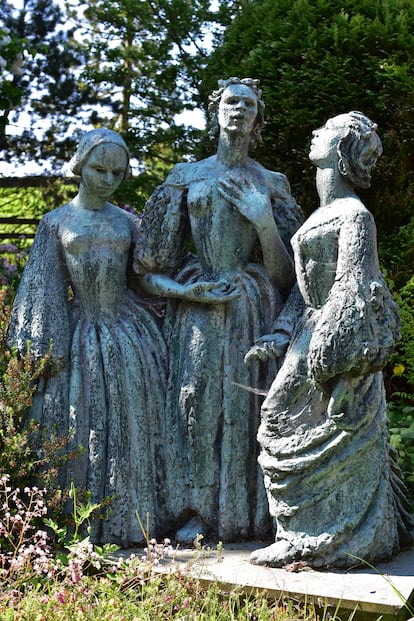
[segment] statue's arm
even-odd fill
[[[170,274],[174,273],[181,265],[187,251],[186,247],[190,236],[190,229],[186,199],[187,189],[185,183],[176,184],[177,173],[174,168],[165,182],[158,186],[148,201],[140,218],[139,230],[135,242],[133,262],[133,269],[138,276],[151,272]]]
[[[305,219],[302,209],[297,203],[291,192],[290,184],[285,174],[274,172],[269,173],[271,183],[272,205],[273,213],[280,235],[289,253],[293,256],[293,251],[290,241],[292,237],[303,224]]]
[[[68,356],[70,336],[68,313],[68,282],[62,250],[58,234],[58,225],[53,212],[42,219],[38,227],[33,245],[15,298],[8,330],[7,338],[9,346],[24,354],[29,346],[31,356],[37,361],[47,354],[51,354],[49,367],[61,367]]]
[[[315,326],[309,348],[308,363],[311,377],[321,385],[332,378],[347,375],[361,375],[379,370],[385,363],[399,334],[399,322],[397,308],[379,270],[376,240],[376,228],[372,215],[364,208],[348,212],[340,229],[338,240],[338,256],[335,280]]]
[[[199,281],[195,283],[191,283],[183,284],[164,274],[150,273],[141,277],[140,282],[142,286],[146,291],[155,296],[180,299],[193,302],[212,304],[224,303],[237,298],[240,294],[237,289],[237,285],[224,282],[217,282]]]
[[[372,214],[364,208],[363,209],[350,212],[341,227],[338,242],[338,254],[335,284],[345,278],[353,282],[354,289],[359,289],[364,286],[379,274],[379,263],[377,249],[377,241],[376,226]]]
[[[264,266],[274,282],[284,296],[288,294],[292,287],[295,281],[295,274],[293,261],[282,239],[270,208],[269,213],[257,219],[256,229],[262,250]]]
[[[252,223],[256,230],[262,250],[264,265],[275,284],[286,297],[295,282],[294,266],[293,261],[281,237],[273,214],[271,196],[271,188],[261,189],[247,177],[229,175],[219,180],[219,193],[231,204],[248,220]]]
[[[257,339],[254,346],[249,350],[245,356],[245,362],[249,363],[253,361],[264,361],[272,359],[280,359],[284,356],[292,337],[294,331],[304,312],[305,304],[302,296],[296,283],[295,284],[282,310],[274,322],[272,328],[271,333],[264,335]]]

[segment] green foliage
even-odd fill
[[[381,260],[390,276],[392,275],[392,281],[391,285],[394,290],[398,291],[406,285],[412,277],[414,269],[414,215],[410,220],[404,225],[394,230],[391,235],[381,237],[379,241],[379,252]]]
[[[2,217],[11,216],[22,218],[36,218],[40,219],[44,214],[67,202],[76,195],[77,188],[77,184],[75,180],[70,184],[63,184],[61,178],[50,177],[45,179],[45,184],[40,187],[27,187],[23,188],[17,187],[4,188],[0,187],[0,211]]]
[[[386,267],[385,271],[389,285],[398,304],[401,322],[401,341],[397,344],[395,352],[390,361],[389,367],[394,369],[394,374],[388,382],[388,393],[390,397],[395,392],[398,400],[400,395],[410,396],[414,405],[414,278],[413,274],[414,258],[414,216],[408,224],[397,229],[393,235],[383,239],[379,246],[381,260]]]
[[[25,58],[24,74],[16,79],[16,85],[23,95],[22,105],[16,109],[15,124],[26,130],[9,136],[2,146],[8,156],[16,160],[46,160],[53,171],[67,161],[81,132],[92,127],[107,126],[122,132],[143,169],[147,158],[154,159],[165,145],[169,145],[175,161],[190,153],[199,132],[185,127],[175,120],[177,115],[198,105],[198,86],[210,51],[204,40],[207,32],[211,35],[229,21],[236,1],[219,0],[215,11],[210,8],[210,0],[156,0],[149,2],[93,0],[86,5],[78,0],[72,0],[65,5],[66,16],[60,4],[44,0],[27,0],[20,9],[6,0],[0,0],[0,4],[7,26],[14,38],[25,37],[33,50],[33,59]],[[22,111],[30,116],[30,124],[21,117]],[[37,128],[42,128],[40,141]]]
[[[408,488],[412,504],[414,507],[414,404],[413,395],[402,393],[396,393],[388,405],[390,439],[392,447],[397,450],[399,464],[404,475],[404,479]],[[412,405],[409,405],[410,401]]]
[[[20,73],[23,56],[23,52],[26,46],[26,40],[19,38],[11,37],[9,29],[4,25],[0,27],[0,109],[3,113],[0,117],[0,146],[4,141],[5,133],[5,129],[8,122],[8,111],[20,103],[23,93],[22,89],[17,84],[17,77]]]
[[[402,339],[397,348],[398,361],[404,365],[405,369],[407,383],[411,386],[414,400],[414,276],[412,276],[405,286],[401,289],[396,297],[400,311]]]
[[[25,431],[21,431],[21,424],[24,414],[31,403],[34,390],[33,383],[35,376],[29,354],[20,359],[8,349],[6,339],[7,329],[13,296],[12,290],[2,287],[0,291],[0,476],[7,474],[11,476],[13,481],[22,486],[27,485],[35,469],[35,459],[30,446],[30,439],[32,428],[28,427]]]
[[[70,28],[60,6],[50,0],[28,0],[17,5],[6,0],[0,0],[0,8],[4,24],[13,41],[23,41],[26,49],[21,66],[13,79],[13,88],[17,89],[19,96],[13,103],[14,111],[12,117],[10,106],[5,109],[3,118],[4,124],[12,122],[20,128],[20,132],[3,133],[0,149],[4,149],[8,160],[12,159],[16,162],[24,162],[28,160],[48,160],[48,169],[60,168],[62,161],[67,161],[76,141],[76,133],[73,128],[73,120],[83,114],[88,122],[90,114],[90,106],[96,103],[94,90],[85,86],[81,89],[78,84],[77,70],[83,59],[82,54],[74,37],[74,29]],[[24,111],[24,117],[19,117]],[[39,126],[43,131],[39,133]]]
[[[101,108],[95,110],[94,124],[104,124],[118,130],[124,135],[133,155],[139,162],[142,173],[135,181],[139,205],[143,204],[158,183],[165,178],[165,171],[191,153],[200,133],[177,122],[176,116],[198,104],[195,97],[208,56],[208,50],[203,40],[207,29],[213,30],[218,27],[218,20],[229,20],[232,11],[223,9],[224,2],[220,2],[218,12],[210,9],[211,0],[159,0],[137,3],[130,0],[118,0],[110,3],[105,0],[92,0],[84,13],[86,23],[80,25],[84,34],[84,45],[87,62],[81,74],[81,80],[96,92]]]
[[[361,110],[378,123],[384,149],[373,178],[373,189],[364,197],[376,217],[380,233],[388,232],[405,223],[413,213],[414,107],[414,4],[405,0],[277,0],[247,0],[240,4],[239,12],[225,33],[222,45],[214,51],[208,65],[206,83],[209,92],[216,86],[217,77],[248,76],[259,78],[264,91],[266,127],[263,133],[264,142],[256,157],[270,168],[284,172],[291,182],[293,193],[308,215],[317,205],[313,170],[308,160],[309,143],[312,131],[334,115],[354,109]]]
[[[47,497],[52,511],[59,515],[67,498],[66,490],[60,490],[57,484],[59,468],[62,463],[76,456],[67,450],[68,438],[56,436],[46,440],[37,422],[27,420],[27,412],[30,407],[39,377],[45,373],[49,358],[48,354],[35,365],[28,350],[24,356],[10,350],[7,345],[7,330],[14,294],[13,287],[3,286],[0,289],[0,476],[8,475],[13,486],[23,488],[34,481],[47,488]],[[34,450],[35,446],[41,447],[38,453]]]
[[[393,235],[383,239],[380,245],[380,257],[387,267],[385,271],[391,289],[398,304],[401,321],[401,340],[397,343],[395,351],[385,371],[390,427],[391,445],[398,451],[400,465],[404,474],[410,492],[410,496],[414,505],[414,347],[414,278],[413,274],[414,254],[413,240],[414,236],[414,217],[408,224],[396,230]]]
[[[13,609],[0,601],[0,613],[3,621],[30,621],[34,619],[52,621],[71,621],[76,618],[86,621],[131,621],[166,621],[177,618],[181,621],[240,621],[259,619],[263,621],[316,621],[319,617],[315,611],[302,609],[298,604],[263,596],[261,592],[246,595],[241,589],[226,590],[216,583],[207,584],[183,573],[144,575],[137,570],[136,578],[131,589],[125,589],[108,579],[85,578],[78,585],[70,586],[64,583],[60,585],[55,582],[49,585],[49,589],[39,589],[35,592],[27,592],[19,601],[13,593]],[[8,615],[8,610],[13,610],[13,615]]]
[[[402,340],[397,344],[396,351],[391,361],[394,373],[389,382],[388,388],[391,393],[388,405],[390,421],[391,442],[398,452],[400,465],[405,475],[405,479],[409,487],[412,500],[414,501],[414,276],[404,285],[396,295],[400,311]]]

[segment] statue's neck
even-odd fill
[[[230,167],[237,166],[245,166],[248,161],[248,152],[250,136],[229,134],[224,132],[221,132],[218,145],[217,154],[217,159],[223,164]]]
[[[106,203],[105,199],[103,199],[86,191],[82,183],[81,182],[78,193],[72,202],[75,206],[93,211],[99,211],[103,209]]]
[[[323,207],[338,199],[350,197],[356,197],[356,195],[353,191],[352,187],[346,179],[341,175],[336,167],[332,168],[333,167],[319,168],[318,166],[316,173],[316,186],[320,201],[320,206]]]

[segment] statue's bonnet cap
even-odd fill
[[[117,133],[109,129],[101,128],[89,131],[81,137],[77,150],[69,163],[70,170],[76,175],[80,175],[82,168],[86,162],[92,150],[97,146],[103,144],[115,144],[124,149],[128,159],[128,164],[125,176],[126,178],[129,173],[129,162],[130,156],[127,145],[121,136]]]

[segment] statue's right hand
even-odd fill
[[[264,335],[256,340],[256,344],[248,351],[244,358],[245,364],[249,364],[253,361],[259,361],[276,360],[284,356],[289,343],[289,338],[286,334],[280,333],[276,333],[274,334],[270,334]]]

